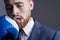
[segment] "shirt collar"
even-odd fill
[[[23,29],[23,30],[28,37],[30,36],[34,23],[32,16],[31,19]]]

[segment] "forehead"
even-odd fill
[[[11,2],[23,2],[27,0],[25,0],[8,0]]]
[[[5,0],[6,3],[11,3],[12,4],[18,2],[28,2],[30,0]]]

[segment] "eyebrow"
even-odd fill
[[[16,4],[23,4],[23,2],[15,2],[17,3],[13,3]]]

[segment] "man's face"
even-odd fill
[[[7,15],[11,17],[12,19],[16,21],[21,28],[27,24],[31,16],[31,11],[33,8],[33,1],[31,0],[8,0],[5,2],[6,12],[7,10]]]

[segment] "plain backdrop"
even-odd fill
[[[44,25],[52,28],[58,30],[60,30],[60,0],[33,0],[35,1],[34,10],[32,11],[32,15],[34,19],[38,20],[40,23]],[[6,11],[4,7],[4,3],[3,0],[0,0],[0,16],[7,14],[6,13]]]

